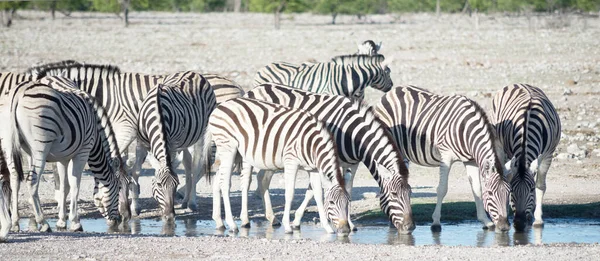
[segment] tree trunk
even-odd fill
[[[242,1],[243,0],[234,0],[234,12],[238,13],[239,12],[241,11]]]
[[[15,8],[11,8],[9,9],[5,9],[2,11],[3,15],[2,24],[6,27],[10,27],[12,24],[12,20],[13,16],[16,11],[16,9]]]
[[[332,14],[332,24],[335,24],[336,18],[338,14],[335,12],[333,13]]]
[[[122,8],[124,15],[124,23],[125,27],[128,27],[129,23],[128,17],[129,9],[130,4],[131,0],[122,0]]]
[[[55,0],[51,2],[50,5],[52,19],[55,20],[55,13],[57,5],[57,0]]]
[[[279,5],[275,10],[275,18],[274,16],[275,22],[274,20],[275,29],[280,29],[281,13],[284,9],[286,5],[286,1],[285,0],[281,0]]]
[[[436,0],[436,16],[438,16],[439,18],[440,14],[440,0]]]
[[[469,2],[469,0],[465,0],[465,3],[463,8],[462,13],[464,13],[468,12],[469,16],[471,16],[471,10],[472,12]]]

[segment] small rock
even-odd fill
[[[599,157],[600,157],[600,149],[595,149],[591,152],[594,154]]]
[[[378,195],[374,192],[366,192],[364,193],[363,194],[363,198],[366,199],[370,199],[378,197],[376,196]]]
[[[568,95],[572,95],[573,93],[574,92],[570,89],[566,88],[564,88],[563,93],[563,95],[567,96]]]
[[[571,159],[571,154],[567,153],[559,153],[555,158],[555,159],[560,160],[566,160]]]

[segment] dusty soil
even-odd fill
[[[272,28],[272,14],[193,14],[131,13],[131,27],[124,28],[114,15],[73,13],[71,18],[58,17],[54,22],[47,13],[20,12],[23,18],[15,21],[12,28],[0,28],[0,71],[23,71],[31,65],[68,59],[73,59],[90,63],[107,63],[119,65],[122,70],[149,73],[165,73],[182,70],[216,73],[232,78],[246,88],[250,88],[255,71],[269,62],[284,61],[300,63],[309,60],[325,61],[335,55],[355,53],[357,43],[369,39],[383,42],[381,53],[394,60],[390,66],[395,85],[409,84],[419,86],[441,94],[463,94],[480,102],[484,108],[490,108],[490,96],[506,84],[524,82],[541,87],[549,96],[558,110],[562,120],[563,136],[548,176],[545,204],[571,204],[599,202],[600,166],[599,110],[600,64],[600,19],[571,16],[537,16],[531,17],[444,15],[440,17],[424,14],[370,16],[362,20],[347,16],[339,17],[339,25],[329,25],[329,16],[301,15],[286,15],[280,31]],[[332,243],[317,243],[309,240],[278,241],[215,237],[181,238],[63,233],[50,235],[23,233],[10,235],[9,240],[16,243],[0,245],[0,256],[21,259],[110,259],[114,258],[173,259],[302,259],[307,254],[333,259],[351,255],[352,259],[415,259],[420,258],[479,259],[498,254],[502,259],[552,257],[591,259],[600,252],[599,245],[561,245],[502,248],[374,246]],[[435,203],[438,178],[437,169],[420,167],[413,164],[410,169],[414,203]],[[355,215],[378,209],[378,201],[373,195],[378,192],[376,184],[362,166],[355,181],[352,210]],[[450,187],[445,202],[472,201],[472,195],[463,166],[455,164],[450,177]],[[140,218],[158,217],[158,205],[152,200],[149,185],[153,172],[149,169],[141,179],[143,210]],[[87,175],[82,179],[81,212],[82,218],[95,218],[99,216],[91,204],[92,179]],[[53,197],[53,184],[49,174],[39,187],[46,217],[55,217],[57,209]],[[198,189],[200,212],[193,214],[203,219],[211,219],[211,190],[207,182],[201,181]],[[276,176],[273,181],[274,205],[280,216],[283,206],[283,180]],[[251,219],[263,219],[260,200],[253,199],[250,203]],[[234,214],[239,211],[239,181],[234,176],[233,193]],[[25,217],[31,213],[25,199],[27,189],[22,185],[20,214]],[[300,202],[308,178],[300,176],[295,200]],[[366,98],[369,103],[375,104],[383,93],[368,89]],[[177,214],[191,215],[178,208]],[[313,206],[307,219],[315,215]]]

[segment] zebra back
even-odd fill
[[[499,140],[508,159],[515,158],[514,164],[516,165],[518,174],[524,174],[531,163],[540,158],[544,159],[552,156],[560,140],[561,126],[560,119],[553,105],[543,91],[536,87],[525,84],[517,84],[508,86],[497,92],[493,99],[492,106],[492,118],[495,125]]]
[[[210,84],[213,89],[216,99],[216,103],[220,104],[231,99],[232,99],[244,96],[245,92],[241,86],[235,82],[231,80],[221,76],[213,74],[205,74],[203,75]]]
[[[258,71],[255,77],[255,86],[265,83],[276,83],[313,92],[329,94],[363,98],[364,89],[369,86],[385,92],[391,89],[393,85],[390,75],[390,71],[386,64],[382,55],[346,55],[335,57],[328,62],[309,64],[303,64],[299,66],[286,63],[274,63],[263,68]]]
[[[218,147],[220,143],[227,142],[232,138],[237,139],[240,154],[254,158],[262,164],[270,166],[280,161],[284,155],[294,155],[299,161],[300,165],[316,169],[331,181],[335,181],[343,187],[345,183],[339,165],[337,147],[333,138],[324,125],[308,112],[300,109],[294,109],[268,102],[246,98],[236,98],[219,105],[210,117],[209,131]]]
[[[344,162],[352,164],[362,161],[380,184],[381,180],[378,175],[377,166],[382,165],[391,172],[402,176],[405,181],[408,177],[408,171],[390,133],[384,127],[374,114],[372,109],[365,104],[358,100],[352,100],[342,96],[317,94],[276,84],[263,84],[248,91],[247,97],[271,102],[293,108],[306,110],[315,116],[318,120],[323,121],[331,132],[336,142],[340,159]],[[375,144],[367,141],[377,141]]]
[[[11,90],[12,89],[17,86],[21,83],[23,82],[32,80],[32,79],[31,75],[22,73],[3,72],[1,73],[0,74],[0,105],[1,103],[8,95]]]

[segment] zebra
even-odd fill
[[[137,165],[144,161],[149,148],[153,156],[161,163],[156,172],[152,187],[153,195],[163,210],[163,221],[168,222],[174,221],[174,195],[179,182],[176,174],[173,170],[173,159],[178,151],[183,151],[183,161],[186,171],[186,183],[192,183],[192,173],[187,172],[191,169],[196,180],[200,174],[202,160],[195,157],[193,167],[191,156],[187,148],[202,141],[208,122],[208,117],[216,105],[215,95],[211,86],[203,76],[197,73],[186,71],[188,72],[177,73],[165,78],[164,83],[159,84],[149,92],[140,109],[138,120],[138,145],[143,147],[143,151],[137,150]],[[195,202],[196,191],[187,190],[185,197],[190,201]],[[203,143],[195,145],[203,149]],[[208,154],[203,151],[202,156]]]
[[[39,81],[27,81],[12,89],[9,94],[11,127],[4,138],[9,169],[15,174],[11,175],[12,197],[12,231],[19,231],[18,200],[19,180],[23,175],[21,155],[23,149],[31,158],[31,169],[26,178],[31,195],[32,206],[35,216],[35,222],[40,225],[40,231],[52,231],[42,213],[38,193],[37,174],[43,172],[46,160],[58,162],[62,196],[59,202],[59,219],[56,224],[57,229],[66,229],[66,217],[65,198],[68,192],[63,189],[66,183],[68,165],[71,200],[70,211],[71,231],[82,231],[77,210],[77,203],[81,173],[87,162],[100,185],[97,197],[102,202],[101,213],[107,219],[107,223],[111,228],[119,223],[119,211],[123,212],[123,221],[127,221],[129,207],[126,193],[129,180],[121,166],[118,148],[110,125],[103,108],[84,92],[77,89],[75,83],[64,77],[57,76],[44,78]]]
[[[11,222],[9,210],[10,200],[11,195],[10,182],[10,174],[4,154],[1,143],[0,144],[0,243],[7,241],[7,236],[11,228]],[[19,181],[23,180],[21,176]]]
[[[68,61],[64,61],[47,66],[43,65],[29,69],[29,73],[41,77],[48,75],[65,75],[79,84],[80,88],[100,101],[107,111],[116,134],[119,148],[127,148],[137,136],[137,119],[141,105],[150,90],[155,87],[158,83],[162,83],[167,75],[152,75],[137,73],[122,73],[118,66],[76,63]],[[132,190],[132,200],[131,204],[132,214],[138,215],[141,210],[139,203],[139,185],[133,185]],[[182,204],[195,212],[197,203],[184,198]],[[186,183],[186,191],[196,191],[196,183]],[[224,84],[226,80],[222,77],[208,77],[214,79],[219,84]],[[194,150],[194,158],[200,158],[199,151]],[[133,178],[136,183],[139,176],[134,171]],[[217,102],[221,96],[217,96]],[[186,170],[186,174],[192,171]],[[217,90],[217,94],[222,93]]]
[[[364,89],[369,86],[384,92],[389,91],[393,85],[390,75],[391,72],[388,66],[389,61],[385,61],[384,55],[350,55],[336,56],[328,62],[309,64],[296,65],[288,63],[273,63],[262,68],[256,73],[254,81],[254,87],[264,83],[276,83],[313,92],[354,97],[362,100],[364,97]]]
[[[496,227],[496,231],[506,231],[510,229],[507,219],[507,207],[509,188],[504,176],[503,165],[497,152],[495,132],[482,108],[476,103],[463,96],[446,96],[436,95],[426,90],[410,86],[396,88],[384,95],[375,107],[375,113],[390,130],[405,159],[423,166],[440,167],[440,177],[437,192],[437,203],[433,215],[432,231],[441,231],[440,219],[442,202],[447,192],[448,184],[448,176],[452,163],[459,161],[463,162],[470,180],[477,209],[477,218],[487,227]],[[486,215],[486,210],[492,220]]]
[[[553,154],[560,140],[561,130],[561,122],[555,108],[543,91],[536,87],[526,84],[513,84],[505,87],[495,94],[492,104],[492,121],[495,125],[499,140],[505,154],[511,160],[505,165],[509,171],[508,179],[511,186],[511,205],[514,215],[513,225],[517,231],[522,231],[532,219],[532,213],[535,218],[534,226],[543,226],[542,213],[542,202],[546,187],[546,175],[551,164]]]
[[[232,231],[237,231],[237,226],[232,218],[229,195],[231,172],[234,164],[239,165],[243,157],[243,170],[250,170],[252,166],[259,169],[284,169],[285,181],[285,207],[283,222],[286,233],[292,233],[289,216],[294,193],[296,173],[300,169],[317,169],[331,183],[326,192],[326,200],[324,206],[318,206],[323,227],[329,232],[333,232],[326,219],[331,220],[337,230],[338,234],[345,235],[349,234],[348,215],[349,196],[344,187],[344,181],[338,161],[336,148],[330,133],[324,128],[323,124],[307,112],[248,98],[236,98],[219,105],[210,117],[206,141],[213,140],[217,147],[217,155],[221,162],[216,179],[213,183],[213,215],[217,228],[224,228],[221,213],[220,195],[222,190],[227,223]],[[315,187],[321,187],[320,178],[312,178]],[[321,191],[315,190],[316,198],[322,197]],[[242,171],[242,175],[249,175],[249,172]]]
[[[382,46],[382,42],[378,42],[380,43],[378,44],[371,40],[367,40],[357,45],[358,49],[357,53],[355,54],[373,55],[377,55]]]
[[[350,176],[346,181],[346,189],[351,196],[352,182],[359,163],[363,162],[369,170],[381,189],[380,206],[400,233],[411,233],[415,228],[412,218],[412,212],[410,204],[410,195],[411,189],[408,183],[408,170],[404,164],[404,161],[391,135],[375,116],[371,108],[356,100],[351,100],[345,97],[317,94],[274,84],[263,84],[248,91],[247,97],[274,103],[294,108],[305,108],[319,120],[324,122],[326,127],[334,137],[342,166],[351,169]],[[307,192],[305,199],[301,207],[296,212],[295,226],[299,226],[304,209],[313,195]],[[262,182],[268,186],[271,177],[267,177],[268,181],[259,182],[259,190]],[[240,215],[243,221],[247,212]],[[265,195],[261,190],[260,195]],[[354,227],[350,221],[350,227]]]

